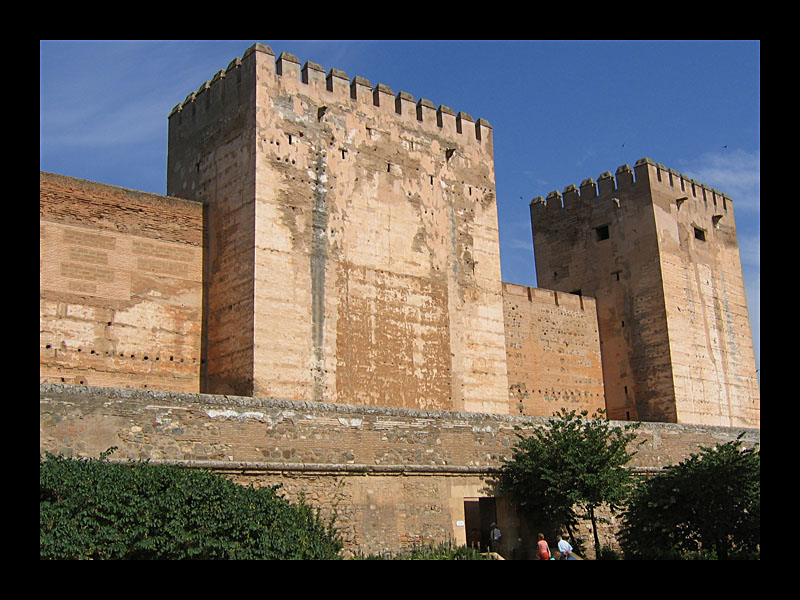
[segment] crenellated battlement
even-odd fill
[[[540,196],[535,197],[530,203],[531,209],[557,209],[569,208],[581,201],[586,202],[610,195],[615,192],[633,189],[640,176],[641,171],[636,171],[626,164],[617,167],[616,176],[607,171],[601,174],[596,182],[593,178],[584,179],[579,186],[572,184],[567,185],[562,192],[556,190],[552,191],[544,198]],[[637,170],[641,161],[637,161]],[[618,203],[620,199],[615,199]]]
[[[480,118],[476,120],[466,112],[458,112],[445,105],[438,105],[426,98],[415,99],[410,93],[403,91],[395,92],[388,85],[381,83],[374,85],[367,79],[357,75],[351,79],[343,70],[332,68],[326,73],[322,65],[309,61],[304,64],[294,55],[282,51],[276,59],[274,52],[268,45],[257,43],[247,49],[241,58],[234,58],[226,69],[218,71],[211,80],[206,81],[195,91],[188,94],[184,101],[176,105],[169,114],[170,118],[194,107],[202,100],[208,105],[212,100],[209,93],[222,83],[241,76],[238,70],[257,53],[273,57],[275,64],[274,74],[278,78],[292,79],[316,94],[333,95],[333,99],[351,104],[391,111],[399,116],[414,119],[424,127],[435,128],[438,133],[457,139],[483,141],[490,138],[492,127],[487,120]]]
[[[556,190],[549,192],[546,197],[538,196],[531,200],[530,205],[532,211],[551,211],[555,209],[567,209],[581,201],[586,202],[596,200],[609,200],[619,205],[625,192],[633,191],[641,181],[648,182],[653,185],[663,185],[668,186],[686,195],[676,199],[678,203],[693,198],[701,200],[725,211],[732,207],[732,200],[729,196],[676,171],[646,157],[637,160],[633,169],[627,164],[619,166],[614,176],[609,170],[601,174],[596,181],[591,178],[584,179],[579,187],[573,184],[567,185],[560,193]]]
[[[653,162],[648,158],[643,158],[637,161],[637,166],[641,163],[649,168],[652,174],[651,181],[654,185],[660,184],[674,189],[686,195],[676,200],[680,203],[690,198],[701,200],[707,204],[711,203],[714,207],[726,211],[733,208],[731,197],[688,176],[668,168],[662,164]]]

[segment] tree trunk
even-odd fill
[[[600,548],[599,539],[597,531],[595,512],[593,506],[589,506],[588,509],[593,533],[595,549],[595,560],[599,559],[600,552]]]

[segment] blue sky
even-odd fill
[[[495,168],[503,281],[536,286],[529,212],[530,199],[581,181],[646,157],[732,196],[757,360],[760,369],[760,42],[754,41],[332,41],[240,40],[236,41],[40,41],[40,170],[161,194],[166,192],[167,117],[172,108],[256,41],[269,45],[277,56],[281,51],[348,73],[412,94],[489,121],[494,131]]]

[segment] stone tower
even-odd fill
[[[530,203],[538,286],[596,298],[607,410],[610,418],[738,427],[760,427],[760,396],[734,219],[733,203],[730,197],[644,158],[632,169],[627,165],[617,168],[616,177],[609,172],[564,189]]]
[[[277,59],[267,45],[255,44],[170,113],[167,194],[204,202],[206,237],[202,392],[417,408],[509,412],[491,126],[485,121],[412,96],[333,69],[326,73],[320,66],[283,52]]]

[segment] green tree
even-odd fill
[[[744,448],[740,436],[737,440],[710,448],[702,447],[701,451],[678,464],[667,467],[663,473],[644,481],[633,495],[623,516],[623,524],[620,533],[620,542],[626,559],[673,559],[698,557],[723,559],[740,558],[758,558],[760,551],[760,452],[756,447]]]
[[[573,529],[580,518],[590,519],[593,530],[595,551],[599,556],[600,544],[597,532],[597,509],[604,505],[615,511],[620,510],[633,484],[632,472],[626,466],[635,453],[628,450],[628,446],[636,437],[634,430],[640,425],[613,426],[604,417],[604,410],[599,410],[587,419],[588,411],[577,412],[561,409],[546,426],[533,429],[529,435],[516,434],[519,438],[510,458],[503,461],[499,480],[500,486],[530,522],[551,524],[556,527],[565,529],[574,540]]]
[[[171,465],[152,465],[146,462],[110,463],[105,452],[99,459],[69,459],[48,454],[40,458],[40,559],[336,559],[342,544],[332,522],[322,522],[318,511],[301,500],[297,505],[278,496],[278,486],[258,488],[238,485],[226,478],[208,471],[189,469]]]

